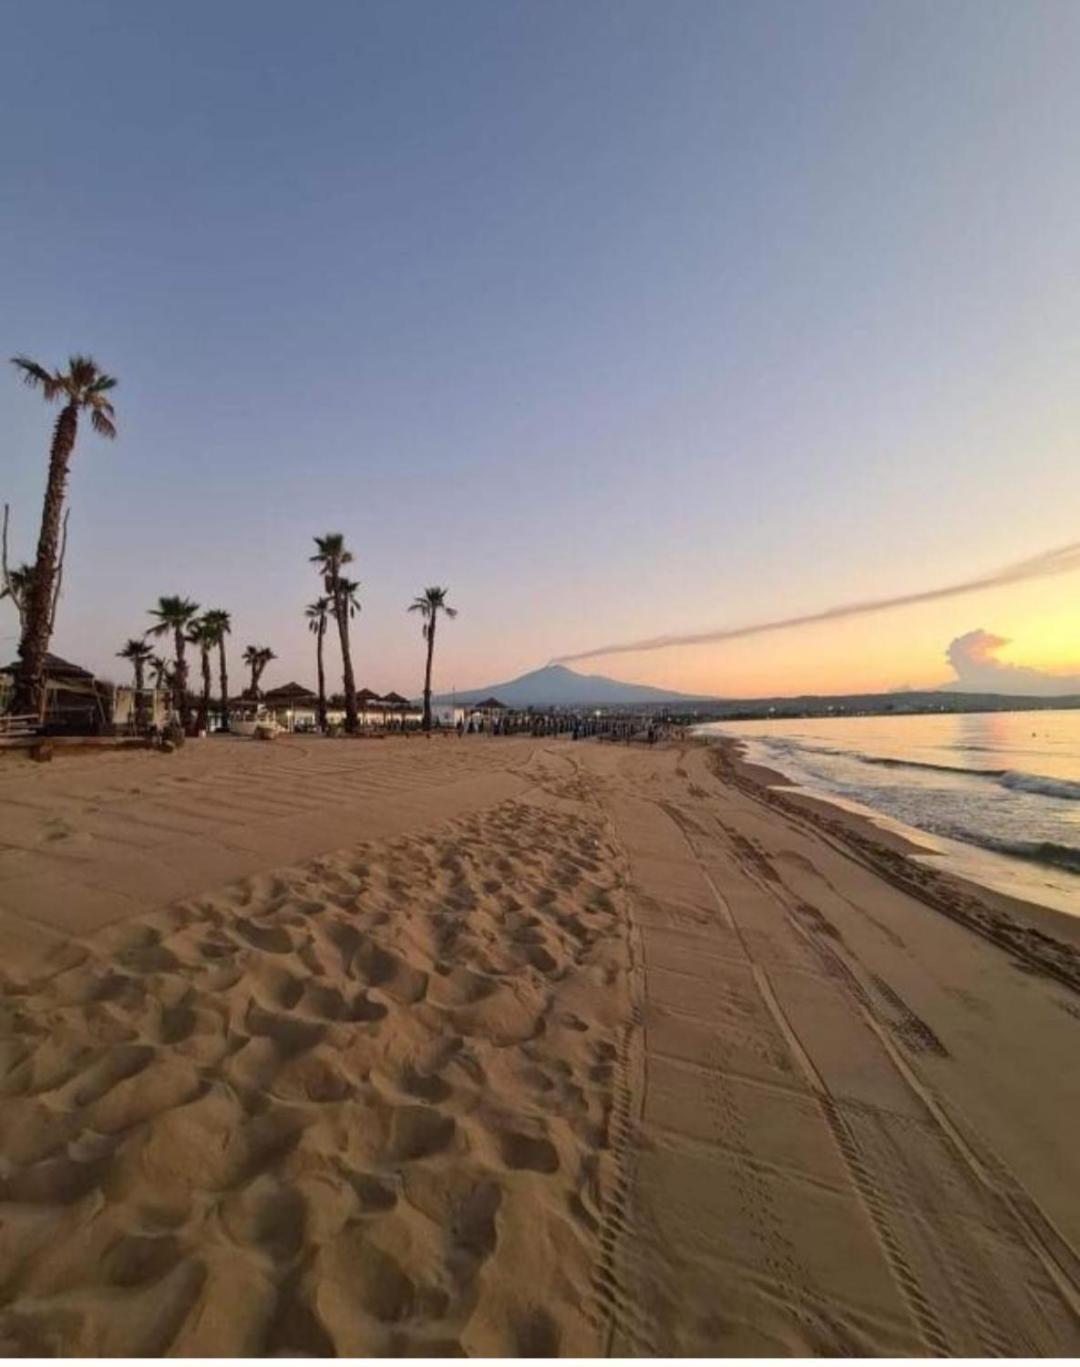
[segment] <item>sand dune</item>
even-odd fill
[[[1080,1211],[1073,1132],[1080,1109],[1077,996],[888,881],[797,812],[780,812],[722,779],[701,746],[627,747],[482,741],[366,746],[299,741],[192,745],[176,756],[133,754],[0,770],[0,934],[8,947],[0,1016],[0,1349],[9,1354],[130,1354],[1071,1353],[1080,1350]],[[117,851],[127,833],[145,860],[137,880],[119,886]],[[44,907],[37,873],[64,904]],[[178,869],[191,890],[174,897]]]

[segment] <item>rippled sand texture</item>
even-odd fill
[[[701,746],[453,740],[428,743],[209,742],[168,757],[146,753],[0,766],[0,1352],[86,1354],[285,1354],[1078,1356],[1080,1351],[1080,999],[1052,921],[1012,925],[1007,908],[951,902],[926,864],[767,793]]]
[[[65,951],[66,966],[5,993],[0,1151],[3,1155],[0,1350],[9,1353],[172,1354],[592,1353],[601,1347],[591,1291],[602,1151],[606,1147],[618,1027],[626,1014],[620,859],[595,808],[538,792],[532,801],[511,800],[430,835],[378,841],[125,922]]]

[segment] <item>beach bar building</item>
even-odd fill
[[[291,682],[266,692],[261,699],[262,704],[273,717],[276,723],[286,731],[312,731],[318,728],[318,697],[313,691],[292,680]]]
[[[485,730],[493,727],[495,723],[501,720],[510,710],[508,706],[493,696],[479,702],[469,705],[467,709],[468,719],[475,725],[482,725]]]

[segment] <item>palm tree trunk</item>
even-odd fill
[[[427,651],[422,724],[424,732],[430,732],[432,724],[431,705],[431,682],[436,620],[433,612],[428,624],[427,639]]]
[[[49,644],[56,572],[68,468],[77,435],[78,411],[75,405],[68,403],[60,412],[54,430],[36,559],[26,603],[24,624],[19,649],[20,664],[17,676],[13,708],[16,713],[32,713],[40,719],[44,717],[46,692],[45,663]]]
[[[201,645],[202,696],[200,701],[199,716],[199,730],[209,731],[209,715],[212,681],[209,650],[208,646]]]
[[[340,592],[335,592],[335,614],[337,618],[342,656],[346,719],[345,727],[348,734],[356,734],[358,730],[358,718],[355,683],[349,639],[348,618],[348,606],[343,602]]]
[[[146,707],[144,693],[144,668],[143,661],[137,658],[133,662],[135,685],[135,718],[136,730],[141,733],[146,728]]]
[[[324,654],[324,640],[326,628],[326,620],[324,614],[319,621],[317,636],[317,669],[318,691],[318,722],[321,733],[326,733],[328,725],[325,685]]]
[[[181,728],[186,736],[191,729],[192,721],[188,696],[188,672],[185,654],[183,628],[177,627],[175,631],[174,702],[178,713]]]
[[[222,704],[222,711],[221,730],[229,732],[229,718],[228,687],[226,653],[224,638],[223,636],[218,640],[219,663],[219,676]]]

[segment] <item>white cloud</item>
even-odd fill
[[[1050,696],[1060,694],[1080,693],[1080,674],[1058,675],[1025,666],[1013,665],[997,659],[998,652],[1009,643],[1008,639],[979,628],[955,638],[948,647],[946,655],[956,675],[955,680],[945,685],[948,690]]]

